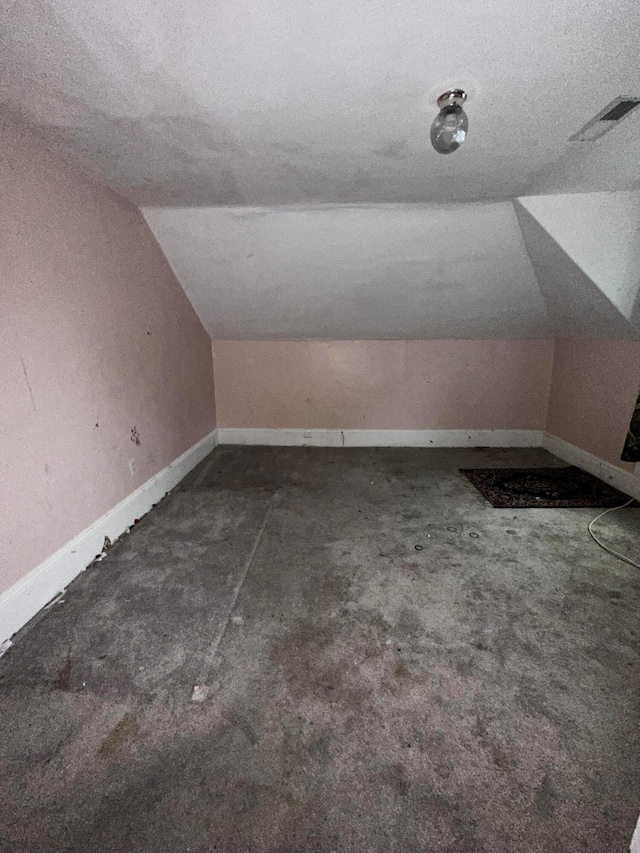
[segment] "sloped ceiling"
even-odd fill
[[[539,288],[548,308],[551,329],[556,337],[616,338],[637,338],[637,331],[625,316],[589,276],[572,255],[568,253],[547,229],[522,205],[516,203],[516,210],[528,252],[532,262]],[[583,237],[588,237],[588,232],[583,232]]]
[[[518,205],[529,212],[568,258],[589,278],[591,288],[596,287],[624,319],[632,321],[640,287],[640,192],[608,192],[573,195],[558,195],[522,198]],[[524,223],[523,232],[534,261],[542,258],[542,254],[534,250],[528,238],[528,227]],[[560,294],[564,289],[562,276],[557,275],[554,289]]]
[[[397,339],[558,337],[638,338],[640,331],[640,191],[534,197],[511,202],[460,205],[320,206],[277,208],[147,208],[142,212],[212,338],[281,339]]]
[[[550,0],[471,3],[460,0],[216,0],[103,0],[98,4],[81,0],[17,0],[0,5],[0,108],[34,128],[51,148],[144,209],[145,216],[210,334],[230,338],[352,338],[592,336],[636,336],[640,309],[630,270],[637,259],[639,160],[640,109],[595,143],[569,143],[569,138],[616,96],[640,96],[640,65],[637,60],[640,7],[636,0]],[[438,94],[454,84],[469,91],[470,138],[454,156],[442,157],[431,148],[428,133]],[[613,189],[621,194],[613,208],[595,197]],[[584,204],[567,193],[591,195]]]
[[[546,310],[511,202],[442,206],[347,206],[258,209],[145,208],[144,215],[212,338],[289,339],[334,339],[545,337],[550,331]]]

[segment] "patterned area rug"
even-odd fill
[[[500,469],[462,469],[460,470],[489,501],[493,507],[502,508],[608,507],[615,507],[629,500],[627,496],[588,473],[575,466],[558,468]]]

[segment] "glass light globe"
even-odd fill
[[[448,154],[457,150],[465,140],[468,130],[468,118],[461,106],[455,104],[443,107],[433,121],[430,133],[432,145],[436,151],[442,154]]]

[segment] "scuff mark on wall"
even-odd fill
[[[1,527],[9,532],[0,538],[0,593],[9,588],[210,432],[216,423],[210,340],[138,210],[51,153],[52,148],[3,110],[0,122],[0,181],[3,191],[0,219],[2,266],[0,301],[9,307],[10,319],[0,338],[0,363],[12,368],[3,377],[2,407],[7,441],[0,443],[0,470],[11,500],[2,503]],[[136,471],[129,477],[122,442],[131,433],[133,417],[145,424],[145,453],[135,452]],[[154,332],[151,346],[141,347],[140,342],[147,330]],[[162,425],[156,416],[162,408]]]
[[[35,412],[37,412],[37,408],[35,402],[34,397],[28,376],[24,360],[21,355],[20,359],[22,366],[25,379],[29,392],[32,404]]]

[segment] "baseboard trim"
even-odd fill
[[[537,430],[332,430],[218,428],[205,437],[61,548],[0,596],[0,647],[4,644],[101,554],[105,536],[115,540],[139,518],[143,516],[172,489],[218,445],[316,446],[335,447],[543,447],[558,457],[591,473],[628,495],[640,500],[640,476],[620,468],[552,434]]]
[[[630,496],[640,500],[640,476],[632,472],[627,471],[592,454],[571,443],[549,433],[545,432],[542,437],[542,445],[545,449],[572,465],[582,468],[605,482],[609,483],[617,489]]]
[[[434,430],[316,429],[288,428],[279,429],[218,427],[218,444],[223,445],[301,446],[336,447],[468,447],[525,448],[542,447],[569,464],[575,465],[593,474],[623,492],[640,500],[640,476],[620,468],[568,442],[542,430],[517,430],[499,429],[477,430]]]
[[[525,447],[540,447],[542,442],[542,430],[517,430],[497,429],[475,430],[393,430],[371,429],[300,429],[225,428],[218,428],[218,443],[223,445],[304,446],[335,447]]]
[[[113,541],[145,514],[172,489],[215,448],[218,442],[216,429],[159,472],[52,555],[0,596],[0,646],[25,625],[78,575],[101,554],[106,535]]]

